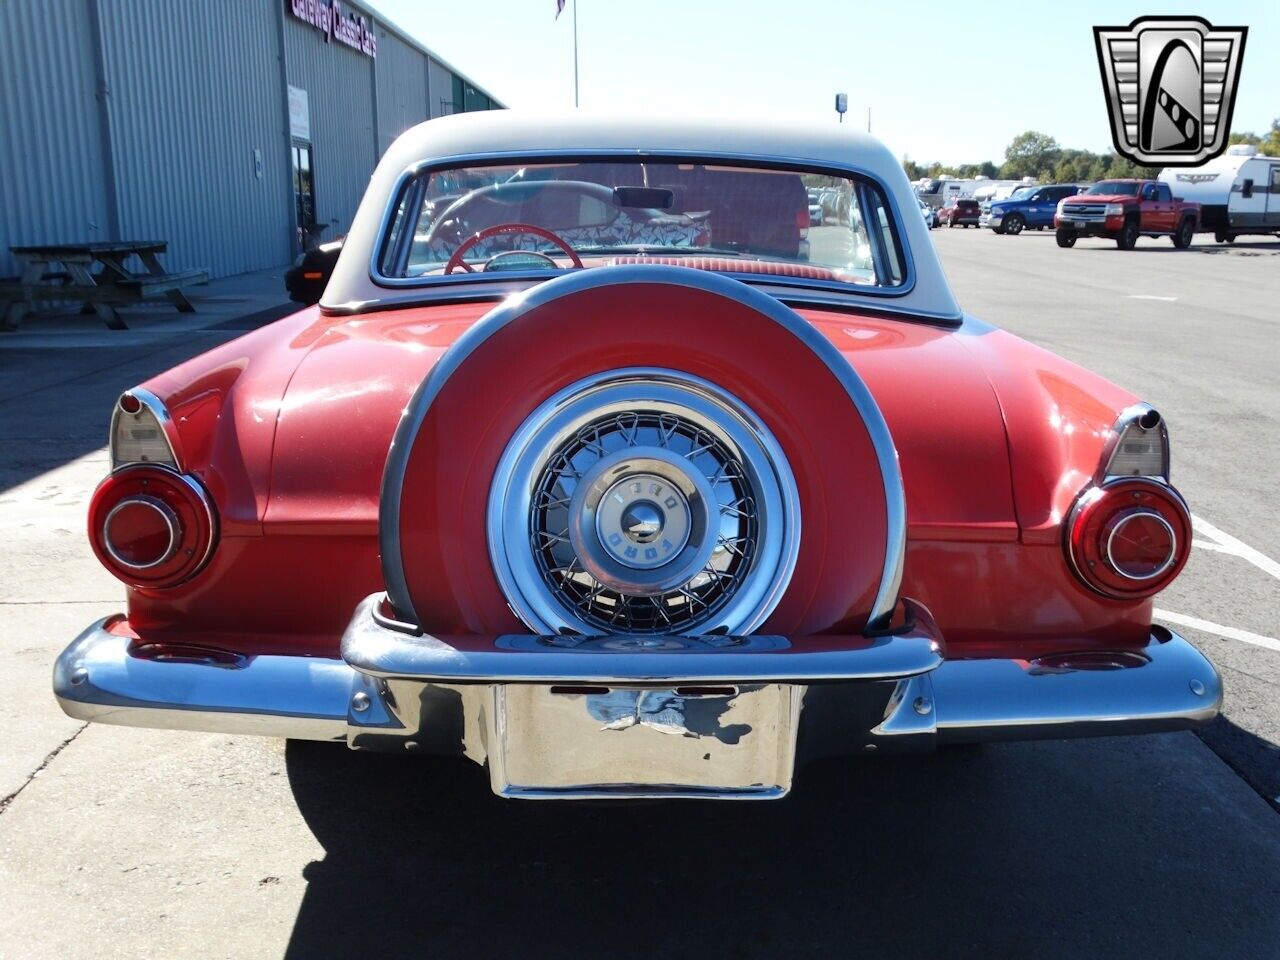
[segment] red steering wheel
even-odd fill
[[[575,268],[583,268],[583,262],[570,245],[551,231],[531,224],[513,222],[500,224],[485,228],[475,233],[464,241],[451,256],[443,271],[447,276],[460,267],[466,272],[476,272],[473,268],[462,259],[465,253],[482,241],[498,235],[509,234],[530,234],[551,242],[569,257]]]

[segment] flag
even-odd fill
[[[557,11],[556,16],[557,21],[559,16],[562,13],[565,6],[566,0],[556,0]]]

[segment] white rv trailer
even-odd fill
[[[975,190],[991,182],[987,178],[965,179],[944,176],[936,178],[927,178],[915,187],[916,196],[935,210],[945,205],[949,200],[964,198],[973,198]]]
[[[981,184],[974,192],[974,198],[980,201],[999,200],[1007,199],[1016,189],[1028,186],[1039,186],[1037,178],[1028,176],[1017,180],[1008,179],[988,180]]]
[[[1280,234],[1280,158],[1259,154],[1256,146],[1240,144],[1229,147],[1224,155],[1195,168],[1165,168],[1158,177],[1168,184],[1176,197],[1201,203],[1200,231],[1213,232],[1218,242],[1230,242],[1238,236],[1250,234]]]

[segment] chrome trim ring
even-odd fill
[[[1137,509],[1123,516],[1114,526],[1108,536],[1105,546],[1105,558],[1110,567],[1120,576],[1136,582],[1145,582],[1163,575],[1177,559],[1179,544],[1177,535],[1173,528],[1163,516],[1154,510]],[[1112,547],[1115,537],[1125,525],[1138,518],[1153,518],[1167,531],[1170,541],[1170,550],[1164,562],[1153,572],[1144,576],[1136,576],[1125,571],[1115,562]]]
[[[154,568],[171,558],[177,547],[180,536],[178,518],[172,509],[162,501],[152,496],[139,495],[124,498],[109,511],[102,524],[102,547],[114,561],[126,569],[138,571]],[[151,563],[139,564],[128,561],[121,556],[112,544],[109,531],[112,520],[122,508],[139,505],[149,507],[161,516],[169,533],[168,545],[162,555]]]
[[[500,461],[491,488],[487,521],[490,555],[503,592],[517,615],[538,634],[747,633],[762,624],[786,589],[799,552],[800,522],[798,490],[783,452],[763,422],[733,396],[701,378],[669,369],[632,368],[603,372],[566,387],[539,406],[514,435]],[[622,521],[636,507],[644,507],[633,534]]]
[[[422,619],[414,608],[405,577],[400,534],[400,519],[405,473],[414,442],[432,404],[458,367],[489,338],[532,310],[574,293],[619,284],[663,284],[699,290],[730,298],[762,314],[792,334],[816,354],[841,384],[866,428],[874,448],[884,491],[886,515],[886,545],[881,581],[868,617],[868,629],[884,627],[891,619],[902,581],[907,529],[905,494],[898,459],[891,433],[869,388],[833,343],[791,309],[759,289],[723,276],[675,266],[639,265],[569,273],[513,295],[489,312],[459,337],[427,374],[403,412],[390,448],[381,491],[379,544],[388,596],[397,614],[420,627]]]
[[[200,482],[189,474],[179,472],[174,468],[164,464],[147,462],[126,464],[110,471],[109,478],[127,475],[135,471],[159,470],[189,489],[198,503],[199,509],[209,531],[208,546],[197,562],[192,565],[191,572],[181,581],[185,583],[201,571],[212,555],[218,543],[219,531],[218,515],[208,493]]]

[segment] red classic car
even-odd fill
[[[947,284],[899,162],[876,140],[847,130],[523,116],[507,111],[435,120],[404,133],[380,162],[320,303],[160,374],[119,397],[111,419],[111,472],[92,496],[88,536],[103,565],[127,585],[127,611],[91,624],[57,660],[53,688],[67,714],[98,722],[342,741],[355,748],[466,756],[487,766],[493,790],[509,797],[779,797],[800,764],[816,757],[914,752],[960,742],[1157,732],[1206,723],[1220,708],[1221,680],[1199,651],[1152,620],[1152,596],[1180,573],[1191,545],[1190,514],[1170,481],[1167,428],[1156,410],[1095,375],[961,312]],[[794,199],[809,188],[833,192],[851,215],[800,240]]]

